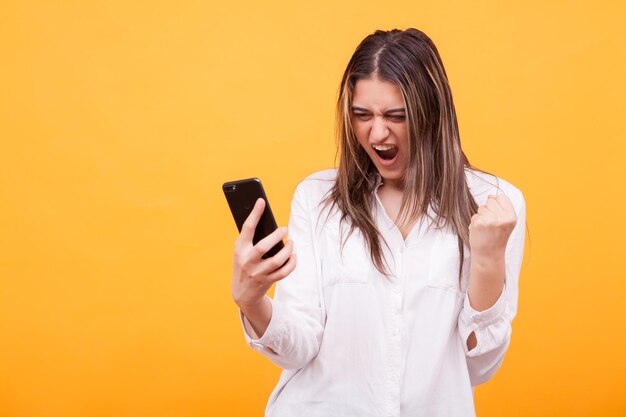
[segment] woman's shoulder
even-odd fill
[[[319,239],[326,230],[339,230],[339,221],[341,216],[336,204],[331,200],[331,193],[336,182],[337,176],[337,169],[327,169],[312,173],[304,178],[297,184],[293,198],[291,208],[292,219],[307,220],[313,234]],[[330,225],[330,229],[326,227]]]
[[[485,203],[489,194],[496,194],[502,192],[509,198],[515,207],[519,207],[525,203],[523,194],[520,189],[508,181],[498,176],[475,169],[466,167],[465,171],[468,187],[477,204],[481,205]]]
[[[326,206],[325,201],[335,183],[337,173],[337,169],[328,169],[315,172],[307,176],[298,183],[295,189],[294,198],[294,203],[308,208],[308,210],[321,210]]]

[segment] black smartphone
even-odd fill
[[[242,180],[227,182],[223,184],[222,188],[240,233],[245,221],[251,212],[258,198],[265,199],[265,209],[257,225],[253,239],[253,245],[277,229],[277,225],[261,182],[258,178],[251,178]],[[282,239],[272,248],[261,257],[265,259],[273,256],[281,250],[284,246]]]

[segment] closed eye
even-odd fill
[[[406,116],[404,115],[388,115],[387,118],[392,121],[397,122],[403,122],[406,118]]]
[[[360,120],[368,120],[371,118],[371,114],[369,113],[355,112],[352,115]]]

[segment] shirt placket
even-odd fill
[[[401,332],[402,320],[403,286],[405,272],[406,248],[403,242],[396,253],[397,260],[395,278],[393,282],[390,297],[390,311],[391,315],[390,324],[390,336],[388,340],[388,364],[387,375],[388,379],[387,404],[387,415],[390,417],[396,417],[400,415],[400,389],[402,372],[401,371],[401,352],[402,336]]]

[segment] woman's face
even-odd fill
[[[358,79],[354,87],[351,114],[354,132],[360,144],[368,154],[383,179],[383,183],[401,187],[408,158],[408,135],[406,121],[406,111],[402,94],[400,89],[396,84],[376,78],[369,79]]]

